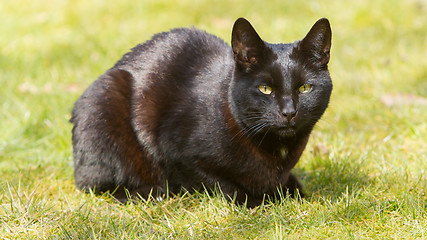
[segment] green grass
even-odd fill
[[[427,104],[427,2],[418,0],[330,1],[326,4],[315,1],[246,1],[240,0],[196,1],[85,1],[3,0],[0,6],[0,172],[0,237],[6,239],[115,239],[156,238],[201,239],[211,238],[228,239],[427,239]],[[333,42],[330,69],[334,84],[334,89],[329,109],[314,131],[308,146],[295,170],[305,186],[308,197],[302,202],[287,200],[250,209],[229,204],[221,197],[210,197],[202,193],[172,197],[158,203],[151,202],[129,205],[116,204],[107,196],[99,197],[81,193],[74,187],[71,148],[71,126],[68,122],[73,104],[85,88],[133,46],[148,39],[154,33],[178,27],[195,25],[221,37],[229,42],[232,24],[240,15],[248,18],[265,40],[272,42],[287,42],[302,38],[318,18],[329,17],[333,30]],[[387,99],[399,99],[386,105]]]

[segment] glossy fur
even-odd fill
[[[314,126],[327,107],[332,88],[332,84],[327,67],[331,42],[331,32],[328,20],[322,19],[315,24],[303,40],[288,44],[269,44],[261,39],[247,20],[240,17],[233,26],[231,47],[216,37],[194,28],[175,29],[169,32],[157,34],[150,40],[136,47],[90,86],[76,102],[72,113],[75,180],[79,189],[100,192],[111,191],[118,200],[126,201],[125,188],[133,196],[147,197],[151,194],[163,194],[167,191],[177,193],[183,188],[188,190],[220,187],[223,193],[241,203],[246,201],[249,206],[257,206],[267,196],[274,196],[281,187],[293,196],[297,188],[302,195],[301,185],[290,172],[301,156]],[[263,94],[259,89],[259,85],[269,85],[272,89],[271,95]],[[297,89],[305,84],[311,84],[311,91],[301,94]]]

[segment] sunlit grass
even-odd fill
[[[420,1],[330,1],[326,4],[315,1],[187,1],[69,1],[61,0],[49,2],[41,1],[5,0],[0,5],[0,115],[0,236],[6,239],[83,238],[126,239],[144,238],[243,239],[296,239],[300,238],[323,239],[420,239],[427,238],[427,176],[427,104],[427,3]],[[71,148],[71,126],[68,122],[73,103],[89,84],[112,65],[133,46],[148,39],[155,33],[177,27],[196,26],[216,35],[229,42],[232,23],[241,15],[249,19],[263,38],[271,42],[289,42],[302,38],[317,19],[324,17],[330,18],[333,32],[332,56],[330,66],[334,87],[330,106],[313,133],[308,146],[294,172],[302,179],[308,196],[304,201],[285,200],[251,209],[227,203],[222,197],[201,193],[171,197],[157,203],[152,201],[138,204],[120,205],[107,196],[94,196],[80,192],[74,187]]]

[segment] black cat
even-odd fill
[[[306,145],[311,131],[328,106],[332,85],[327,65],[330,57],[331,33],[329,21],[325,19],[318,20],[303,40],[288,44],[270,44],[262,40],[247,20],[240,18],[235,22],[232,32],[231,48],[221,40],[214,36],[193,28],[181,28],[158,34],[143,44],[137,46],[90,86],[76,102],[72,113],[75,180],[78,188],[98,192],[111,191],[118,200],[126,201],[125,188],[133,196],[147,197],[151,194],[176,193],[183,188],[188,190],[219,187],[226,196],[234,197],[239,204],[247,201],[247,206],[255,206],[261,203],[266,196],[275,196],[280,187],[295,195],[297,188],[302,196],[301,185],[290,171],[298,161]]]

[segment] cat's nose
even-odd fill
[[[296,113],[296,110],[293,108],[291,109],[289,109],[285,111],[282,111],[282,115],[287,118],[288,122],[289,121],[294,117],[295,117]]]
[[[294,105],[294,101],[289,97],[285,97],[284,99],[283,97],[281,112],[282,116],[286,117],[289,122],[296,114],[296,110]]]

